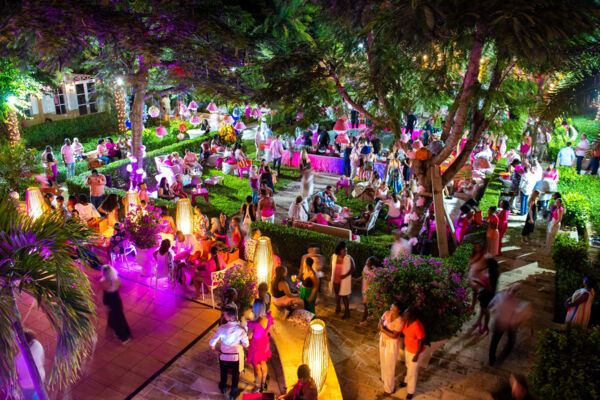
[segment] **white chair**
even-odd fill
[[[118,254],[111,251],[110,253],[111,259],[111,265],[116,268],[115,262],[120,259],[121,259],[122,264],[126,266],[125,270],[130,271],[130,266],[128,258],[128,255],[132,253],[135,255],[136,253],[136,249],[134,245],[128,242],[124,245],[124,250],[123,254]]]
[[[211,299],[212,308],[215,309],[214,296],[214,290],[221,286],[223,282],[225,273],[228,268],[227,268],[220,271],[212,272],[211,275],[212,284],[207,286],[204,282],[201,287],[202,299],[204,300],[205,297],[204,292],[204,288],[205,286],[210,289]]]

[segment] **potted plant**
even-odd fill
[[[236,264],[226,270],[223,278],[222,293],[224,293],[230,288],[234,288],[237,292],[237,303],[239,307],[239,316],[243,315],[245,311],[251,309],[254,300],[258,293],[257,289],[256,274],[254,268],[243,264]]]
[[[160,236],[159,234],[164,228],[160,209],[149,205],[144,209],[140,206],[131,209],[128,214],[125,220],[124,228],[127,239],[137,248],[136,261],[142,268],[142,275],[149,275],[151,271],[151,264],[152,250],[159,245]]]

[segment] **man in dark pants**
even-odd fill
[[[519,285],[514,284],[507,289],[497,294],[492,300],[488,306],[494,310],[494,319],[493,332],[490,345],[489,354],[489,365],[493,366],[497,359],[502,360],[506,358],[514,346],[518,327],[530,315],[531,309],[529,303],[523,302],[518,299],[516,295]],[[501,339],[504,334],[507,334],[508,339],[507,343],[498,358],[496,356],[497,347]]]
[[[245,329],[237,322],[237,311],[231,307],[226,307],[223,312],[225,319],[228,322],[219,327],[210,341],[209,344],[212,350],[217,351],[215,345],[221,340],[220,352],[219,350],[220,377],[219,388],[223,394],[226,394],[227,384],[227,375],[229,370],[231,370],[232,376],[230,395],[231,400],[236,399],[238,392],[238,386],[240,371],[239,372],[240,362],[240,351],[243,355],[242,347],[247,348],[249,344],[249,340]]]
[[[429,139],[432,135],[433,134],[433,130],[432,119],[428,118],[423,128],[423,145],[426,146],[429,144]]]
[[[407,117],[407,123],[406,121],[407,129],[407,134],[410,133],[412,140],[412,134],[417,123],[417,119],[413,111],[410,111],[410,112]]]
[[[351,128],[354,129],[358,129],[359,127],[359,113],[357,110],[353,109],[352,109],[350,114],[351,116]]]

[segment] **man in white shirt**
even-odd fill
[[[65,144],[61,148],[61,155],[64,163],[67,169],[67,179],[74,177],[75,159],[74,153],[69,139],[65,139]]]
[[[190,234],[184,235],[181,231],[177,231],[175,235],[176,242],[175,247],[175,259],[178,260],[182,259],[186,259],[200,249],[199,248],[198,242],[194,236]]]
[[[477,158],[482,158],[486,159],[491,162],[493,157],[493,155],[492,150],[491,150],[489,145],[486,144],[481,152],[478,153],[474,156]]]
[[[564,166],[571,167],[572,163],[575,158],[575,154],[572,148],[572,144],[571,142],[567,142],[566,147],[561,148],[557,156],[556,166]]]
[[[395,240],[391,247],[390,259],[400,258],[403,255],[412,253],[412,246],[411,241],[405,238],[403,233],[399,230],[394,230],[393,232]]]
[[[22,352],[19,352],[15,359],[15,364],[18,376],[19,385],[22,391],[24,399],[38,398],[36,396],[35,386],[29,372],[27,363],[25,357]],[[25,337],[27,341],[36,366],[40,375],[41,380],[43,383],[45,379],[44,358],[44,350],[42,345],[35,337],[35,333],[29,330],[25,330]]]
[[[544,157],[546,156],[547,150],[547,146],[551,139],[551,136],[549,132],[545,132],[540,129],[538,129],[537,138],[537,142],[536,147],[538,160],[543,161]]]
[[[278,134],[274,139],[270,146],[270,151],[272,159],[273,170],[277,169],[277,173],[280,174],[280,170],[284,150]]]
[[[521,199],[520,215],[526,215],[528,212],[528,202],[529,198],[533,191],[536,183],[536,179],[535,174],[532,167],[525,167],[522,175],[519,187],[520,191],[520,201]]]
[[[226,395],[227,379],[228,370],[232,369],[232,378],[230,394],[232,400],[237,396],[240,370],[240,356],[243,352],[242,347],[246,349],[249,345],[249,341],[246,330],[238,323],[236,310],[230,307],[226,307],[223,313],[227,323],[219,327],[208,343],[213,351],[217,351],[216,346],[219,341],[221,342],[220,351],[219,350],[220,378],[219,387],[222,393]]]
[[[577,161],[576,165],[576,169],[578,174],[581,174],[582,164],[582,162],[586,155],[586,153],[589,147],[589,143],[587,139],[587,135],[582,133],[581,138],[581,139],[575,148],[575,154]]]

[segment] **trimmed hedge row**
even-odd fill
[[[82,143],[87,138],[104,137],[117,130],[117,123],[116,114],[109,112],[102,112],[100,113],[86,115],[75,118],[61,120],[25,127],[22,130],[22,136],[25,140],[28,147],[33,147],[38,149],[42,149],[49,145],[54,146],[63,144],[65,138],[69,138],[78,137]]]
[[[600,269],[598,265],[592,265],[588,256],[588,243],[582,240],[580,241],[570,237],[567,233],[560,233],[555,238],[552,248],[551,254],[556,268],[555,283],[554,321],[560,323],[564,322],[566,311],[563,303],[578,289],[583,288],[583,278],[588,277],[595,278],[596,281],[600,281]],[[595,325],[600,323],[600,298],[596,297],[593,303],[590,325]]]
[[[499,179],[500,173],[506,171],[507,165],[507,158],[503,158],[498,161],[495,167],[493,174],[488,181],[485,191],[479,202],[479,209],[486,213],[488,208],[494,206],[498,206],[499,200],[500,195],[502,191],[502,184]]]

